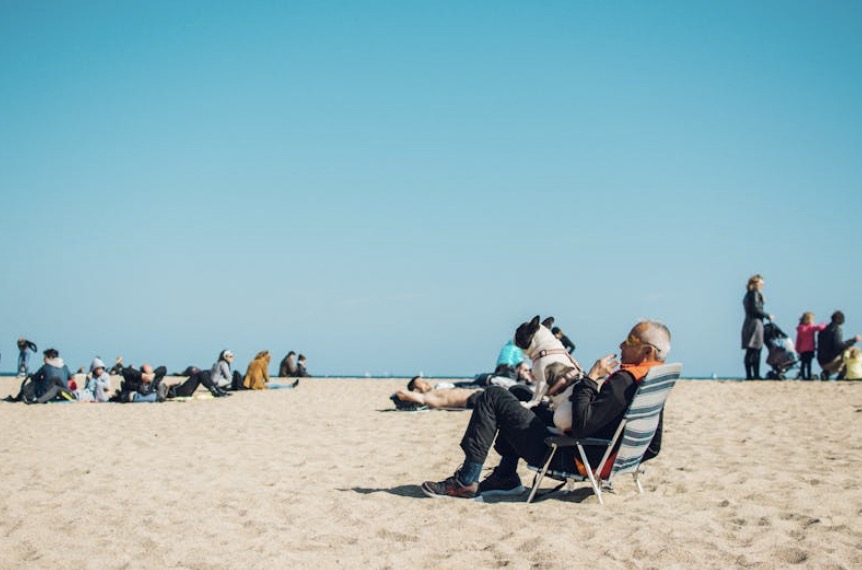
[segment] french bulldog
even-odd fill
[[[547,326],[540,322],[540,317],[536,316],[528,322],[523,323],[517,327],[514,338],[515,345],[522,349],[532,362],[532,371],[536,381],[534,396],[529,402],[522,402],[525,407],[532,408],[539,404],[545,396],[551,398],[558,395],[552,402],[552,408],[555,408],[556,399],[560,398],[564,389],[580,379],[584,373],[583,368],[568,352]],[[548,317],[545,322],[553,323],[553,317]]]

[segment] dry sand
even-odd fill
[[[627,476],[601,507],[586,487],[527,506],[521,497],[478,502],[424,498],[417,485],[424,480],[448,477],[463,457],[457,445],[470,412],[392,413],[388,396],[405,381],[307,379],[295,390],[235,394],[229,398],[155,404],[0,404],[0,482],[0,568],[493,568],[769,568],[862,568],[862,410],[862,383],[680,381],[668,400],[663,454],[647,466],[644,494],[638,495]],[[0,379],[0,397],[17,390],[15,378]],[[493,450],[486,467],[497,463]]]

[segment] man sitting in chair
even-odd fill
[[[550,415],[523,407],[516,397],[503,388],[491,386],[473,399],[473,412],[460,445],[465,455],[465,461],[452,476],[440,482],[425,481],[421,486],[423,492],[430,497],[476,498],[482,494],[521,493],[524,489],[517,474],[518,459],[522,458],[535,465],[543,462],[550,448],[543,441],[549,435],[548,428],[552,423]],[[666,326],[656,321],[642,321],[633,327],[626,338],[619,346],[621,353],[619,361],[611,354],[597,361],[583,379],[574,385],[571,397],[572,427],[567,433],[574,437],[594,437],[610,439],[621,422],[640,382],[652,367],[663,364],[670,350],[671,333]],[[501,462],[485,480],[477,482],[492,443],[501,457]],[[588,459],[593,466],[599,462],[605,450],[586,448]],[[559,452],[555,459],[573,461],[573,455]],[[660,424],[654,440],[661,440]]]

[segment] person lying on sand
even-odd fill
[[[407,385],[407,390],[398,390],[393,396],[399,400],[427,406],[432,409],[443,408],[454,408],[467,409],[472,408],[469,401],[471,396],[480,391],[479,389],[451,388],[435,389],[430,382],[416,375]]]
[[[120,390],[111,397],[110,401],[127,402],[160,402],[165,400],[168,386],[162,382],[167,373],[167,369],[164,365],[154,369],[150,364],[146,363],[138,370],[131,366],[122,368],[121,373],[123,379],[121,383]]]
[[[515,396],[501,387],[491,386],[472,398],[472,415],[460,444],[465,456],[464,462],[452,476],[440,482],[426,481],[420,487],[427,496],[476,499],[479,495],[524,492],[516,469],[520,457],[535,465],[541,464],[549,450],[544,441],[548,434],[548,418],[522,406]],[[566,432],[573,437],[612,438],[637,389],[637,383],[645,377],[649,369],[664,362],[670,350],[670,333],[666,326],[655,321],[643,321],[635,325],[621,344],[619,362],[615,353],[597,361],[583,379],[575,385],[571,398],[571,428]],[[479,483],[483,466],[492,444],[501,457],[501,462],[486,479]],[[590,464],[598,464],[604,451],[599,447],[588,447],[586,451]],[[661,422],[651,445],[652,454],[644,458],[655,457],[661,435]],[[573,463],[573,455],[569,452],[556,455],[560,462]],[[608,471],[613,462],[607,464]]]

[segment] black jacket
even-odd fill
[[[153,381],[148,383],[143,383],[141,371],[130,367],[123,367],[121,373],[124,379],[121,385],[120,393],[119,397],[120,401],[128,401],[130,396],[135,393],[145,396],[156,392],[159,384],[167,374],[167,370],[165,366],[160,366],[154,370],[155,377]]]
[[[568,434],[577,438],[592,437],[606,439],[611,439],[619,426],[638,388],[633,376],[628,371],[618,370],[607,379],[599,390],[598,383],[586,376],[575,385],[571,396],[573,424]],[[660,450],[663,422],[661,417],[654,437],[645,455],[644,460],[657,456]],[[586,446],[585,451],[591,464],[596,468],[604,452],[604,448],[593,446]]]
[[[843,331],[841,325],[831,322],[827,327],[818,333],[817,341],[817,357],[820,364],[825,364],[833,360],[845,350],[855,344],[855,339],[851,339],[845,342],[843,339]]]

